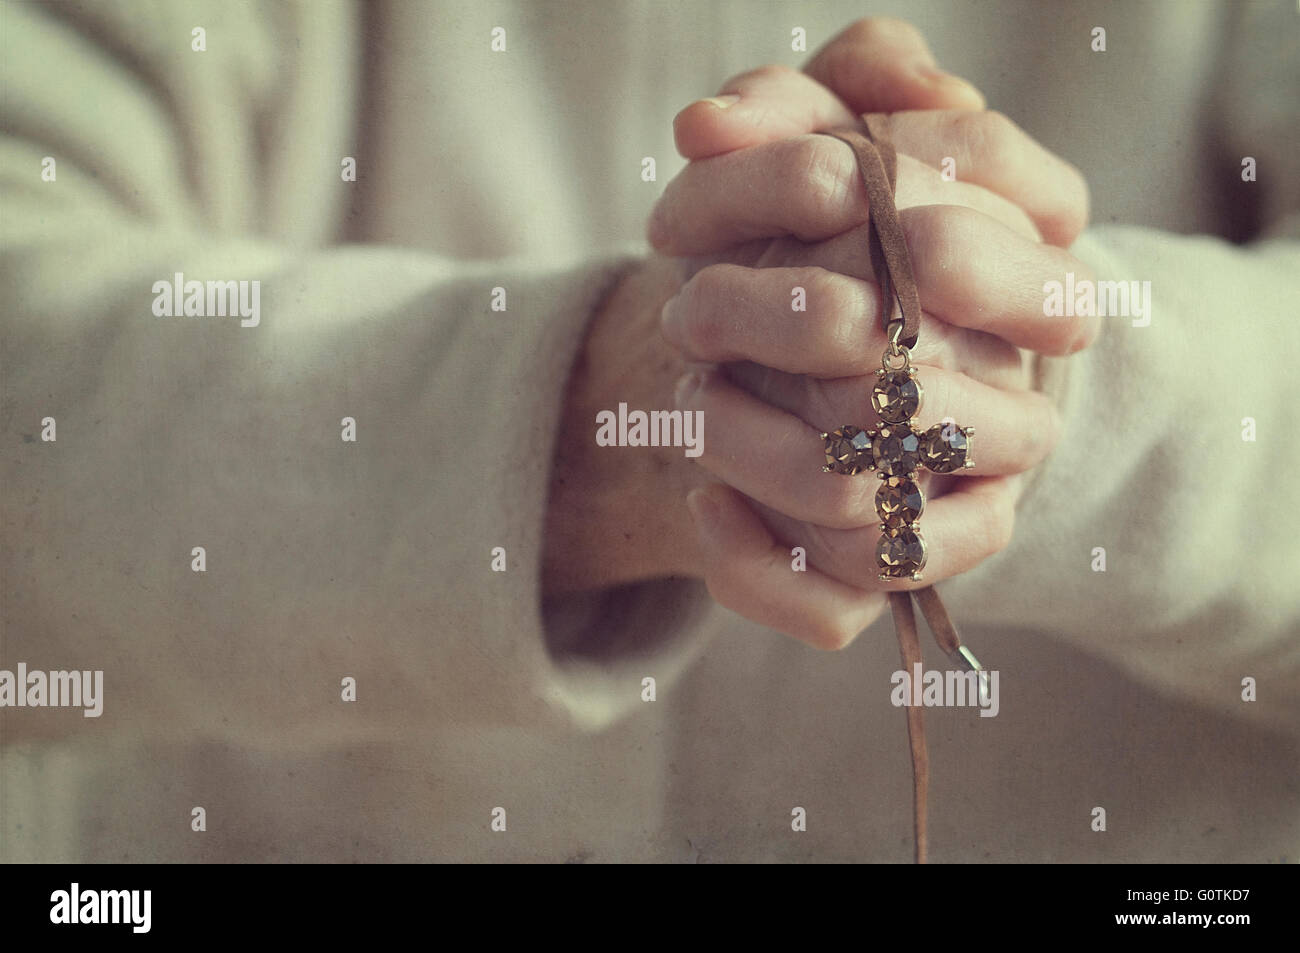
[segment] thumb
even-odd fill
[[[844,30],[817,52],[805,68],[808,75],[831,90],[855,113],[940,109],[984,109],[985,101],[981,93],[966,81],[938,69],[935,59],[920,31],[904,20],[882,17],[859,20]]]
[[[695,160],[811,132],[853,124],[862,113],[936,109],[977,110],[984,108],[983,96],[967,82],[936,69],[933,56],[918,31],[904,21],[886,18],[862,19],[845,30],[815,55],[804,74],[783,66],[768,66],[736,76],[723,85],[718,96],[691,103],[673,120],[677,149],[684,158]]]

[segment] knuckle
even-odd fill
[[[944,371],[973,373],[975,365],[966,363],[973,352],[969,342],[971,333],[936,319],[930,323],[927,337],[923,338],[914,357],[916,363],[935,367]],[[982,338],[981,343],[990,346],[995,346],[994,342]]]
[[[844,143],[826,135],[811,135],[796,140],[791,155],[794,177],[803,191],[810,197],[813,214],[819,217],[827,211],[839,208],[845,200],[849,182],[849,164],[853,157]]]
[[[723,329],[713,313],[707,310],[693,309],[684,325],[687,352],[696,355],[714,355],[724,342]]]
[[[712,305],[717,299],[727,280],[724,266],[707,266],[695,274],[681,290],[683,312],[685,316],[684,329],[688,348],[697,353],[709,351],[720,342],[722,329],[717,319],[718,309]]]
[[[867,331],[862,320],[867,308],[863,293],[858,286],[835,273],[819,269],[807,276],[805,282],[818,330],[825,339],[823,344],[839,352],[850,352],[860,350]]]
[[[835,273],[819,268],[806,268],[797,272],[801,284],[807,289],[810,300],[814,302],[819,311],[835,312],[848,305],[842,282]]]
[[[965,119],[967,133],[973,154],[979,156],[984,163],[990,166],[1005,169],[1013,167],[1024,139],[1024,135],[1014,121],[1001,112],[987,111],[980,113],[969,113]]]
[[[964,287],[977,289],[981,286],[976,279],[977,261],[968,251],[973,247],[980,247],[980,230],[986,226],[987,217],[965,206],[951,205],[910,208],[900,213],[900,219],[913,260],[920,258],[928,264],[926,272],[943,276],[944,283],[952,287]],[[919,290],[924,297],[929,289],[923,285]]]

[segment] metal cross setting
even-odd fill
[[[898,345],[895,337],[883,355],[872,397],[872,406],[882,422],[878,429],[866,430],[849,424],[821,436],[825,442],[826,463],[822,471],[852,476],[873,469],[882,481],[875,498],[882,536],[877,546],[877,563],[880,580],[904,579],[919,581],[926,561],[926,545],[917,525],[926,501],[916,478],[921,466],[937,474],[975,466],[970,451],[975,428],[962,428],[948,419],[921,433],[913,429],[912,420],[920,408],[923,390],[910,361],[909,348]],[[894,366],[890,359],[902,356],[902,364]]]

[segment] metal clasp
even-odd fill
[[[963,643],[949,656],[952,660],[969,671],[974,671],[977,675],[981,704],[986,706],[991,703],[991,689],[989,675],[971,651]]]

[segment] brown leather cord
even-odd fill
[[[928,753],[925,736],[923,707],[913,705],[909,696],[905,708],[913,775],[914,847],[916,864],[926,864],[928,851],[927,806],[929,779]],[[910,686],[916,670],[915,666],[922,665],[922,656],[911,597],[908,592],[893,592],[889,598],[898,640],[903,669],[907,674]]]
[[[937,591],[929,587],[912,592],[927,623],[941,649],[950,656],[958,652],[962,644],[955,627]]]
[[[864,118],[867,136],[855,129],[835,129],[828,134],[845,142],[853,150],[861,172],[869,203],[869,250],[872,266],[882,292],[882,326],[887,330],[893,311],[892,297],[896,296],[904,325],[898,343],[909,348],[915,346],[919,332],[921,313],[918,293],[903,232],[894,200],[897,166],[896,152],[889,141],[886,116],[868,113]]]
[[[882,293],[881,322],[887,334],[893,313],[893,297],[897,299],[904,326],[897,343],[908,348],[916,346],[921,316],[919,296],[894,199],[898,158],[888,136],[888,117],[880,114],[863,115],[866,134],[857,129],[838,129],[827,132],[850,146],[857,160],[868,196],[870,229],[868,247],[873,271]],[[916,600],[938,644],[952,658],[962,649],[959,636],[937,592],[931,586],[912,592],[891,592],[889,598],[904,668],[910,681],[923,663],[912,599]],[[922,708],[907,698],[906,715],[913,775],[913,801],[915,862],[926,863],[928,854],[928,829],[927,806],[929,782],[929,763]]]

